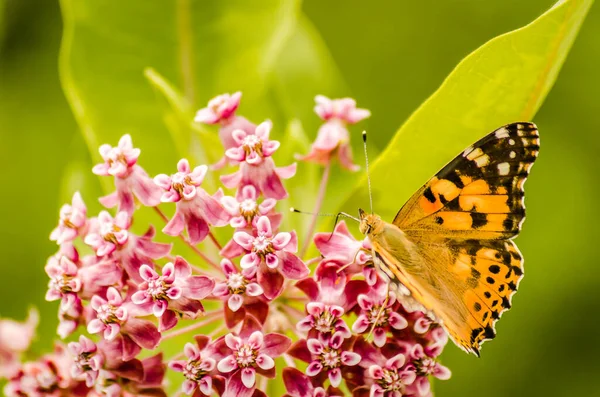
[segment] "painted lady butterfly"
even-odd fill
[[[425,311],[442,324],[453,341],[464,350],[478,355],[482,343],[495,337],[495,324],[502,314],[511,307],[511,300],[523,275],[523,258],[513,240],[518,234],[525,217],[524,194],[523,186],[540,149],[537,127],[531,123],[513,123],[497,129],[461,153],[411,197],[398,213],[392,223],[385,223],[379,216],[360,211],[360,231],[369,237],[373,247],[373,256],[380,271],[400,293],[405,292],[405,299]]]

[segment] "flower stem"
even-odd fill
[[[216,238],[212,232],[213,231],[209,231],[208,237],[209,235],[209,237],[217,248],[219,250],[223,249],[222,248],[222,246]]]
[[[178,237],[191,249],[206,262],[214,268],[220,272],[221,272],[221,267],[202,252],[186,238],[180,234]],[[157,206],[153,207],[158,214],[166,223],[170,220],[168,218]],[[212,237],[212,232],[211,235]]]
[[[331,161],[328,161],[325,166],[324,170],[320,184],[318,193],[312,217],[302,248],[300,252],[300,257],[304,258],[312,240],[311,238],[314,232],[316,226],[318,215],[324,200],[326,192],[330,174],[331,168]]]
[[[221,311],[216,311],[208,313],[204,316],[205,320],[204,321],[200,321],[196,323],[189,326],[172,331],[163,335],[161,341],[167,340],[197,329],[212,323],[220,319]]]

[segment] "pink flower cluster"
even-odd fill
[[[272,157],[281,144],[271,138],[272,122],[257,124],[235,114],[242,94],[220,95],[197,113],[196,122],[219,125],[219,134],[224,150],[224,159],[212,167],[191,164],[187,159],[180,159],[173,174],[158,174],[152,179],[138,163],[141,153],[128,134],[123,136],[116,147],[100,146],[101,163],[92,168],[95,174],[113,178],[117,191],[99,200],[106,209],[91,217],[79,192],[61,208],[59,222],[49,237],[58,244],[58,252],[49,258],[45,268],[49,280],[46,300],[58,302],[58,334],[63,339],[78,333],[77,342],[57,343],[53,352],[32,362],[22,362],[38,321],[34,312],[24,324],[0,319],[0,377],[8,380],[4,391],[7,396],[166,396],[174,391],[165,380],[166,368],[181,374],[180,393],[193,396],[258,397],[270,395],[270,384],[279,379],[291,397],[361,396],[394,397],[431,395],[430,378],[447,379],[451,373],[436,360],[448,339],[442,328],[420,312],[408,311],[401,299],[393,294],[374,268],[368,241],[357,241],[341,221],[332,233],[310,233],[308,243],[313,241],[321,256],[308,261],[298,255],[298,238],[294,230],[280,230],[282,214],[277,202],[289,196],[282,180],[295,176],[296,164],[278,168]],[[344,168],[356,169],[351,157],[349,126],[371,115],[348,98],[333,101],[318,95],[316,113],[325,121],[309,154],[299,159],[328,165],[337,157]],[[153,225],[141,236],[131,227],[151,212],[163,219],[161,242],[157,242]],[[236,168],[232,173],[219,176],[224,188],[232,190],[226,196],[222,189],[208,193],[202,186],[207,174],[227,166]],[[163,341],[180,344],[180,353],[165,359]],[[229,236],[223,247],[218,240]],[[172,217],[164,214],[171,205]]]

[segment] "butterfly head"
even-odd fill
[[[384,227],[384,223],[378,215],[370,213],[366,213],[363,209],[359,209],[359,217],[360,223],[359,228],[360,232],[366,235],[370,235],[377,234],[381,233]]]

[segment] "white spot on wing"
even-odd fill
[[[512,139],[510,139],[509,142],[510,145],[514,145],[515,143],[516,142]]]
[[[467,159],[472,160],[473,160],[483,155],[484,153],[480,148],[476,148],[466,155]]]
[[[504,163],[499,163],[497,167],[500,175],[508,175],[508,174],[510,171],[510,164],[506,162],[502,162]]]
[[[477,164],[478,167],[484,167],[488,165],[489,163],[489,156],[484,154],[483,155],[479,157],[474,160]]]
[[[509,133],[508,132],[505,128],[500,128],[502,129],[497,130],[495,134],[498,139],[507,138],[509,137]]]
[[[514,159],[516,157],[516,153],[513,151],[511,151],[509,156],[510,156],[511,159]]]

